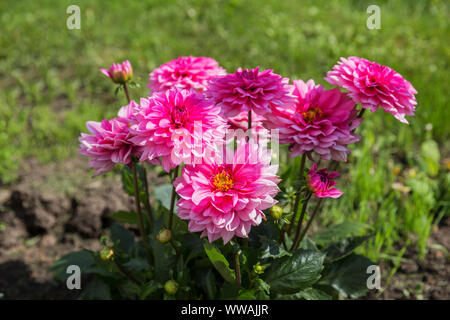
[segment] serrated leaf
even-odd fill
[[[319,280],[321,271],[323,270],[324,254],[309,250],[299,249],[291,256],[287,256],[277,260],[268,268],[264,274],[264,280],[269,284],[272,291],[284,294],[295,293],[310,286]]]
[[[332,297],[325,292],[315,288],[310,287],[303,290],[295,294],[295,298],[309,300],[332,300]]]
[[[227,282],[234,283],[236,282],[236,277],[234,273],[233,269],[230,268],[229,263],[226,258],[222,254],[218,248],[209,242],[205,241],[204,246],[205,251],[209,259],[213,265],[216,269]]]
[[[127,211],[121,210],[111,214],[110,217],[114,219],[119,222],[123,223],[132,224],[137,224],[139,223],[137,213],[133,211]]]
[[[317,234],[312,238],[315,243],[319,245],[326,245],[335,242],[339,241],[346,238],[358,236],[362,236],[370,227],[366,224],[361,222],[353,221],[352,222],[348,221],[349,222],[344,222],[330,227],[323,231]]]
[[[367,284],[367,280],[369,276],[367,273],[367,269],[370,265],[374,265],[376,264],[364,256],[352,254],[331,264],[324,271],[323,276],[319,283],[321,285],[327,285],[332,287],[346,297],[357,298],[362,296],[368,292]]]
[[[259,252],[259,258],[262,259],[272,258],[273,259],[277,259],[287,255],[291,255],[290,253],[285,250],[282,246],[280,246],[278,242],[272,239],[268,239],[265,237],[261,237],[261,248]]]

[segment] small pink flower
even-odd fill
[[[356,57],[348,57],[347,59],[342,58],[338,65],[334,66],[332,71],[328,72],[327,76],[325,80],[334,85],[340,86],[350,91],[349,94],[355,102],[360,103],[363,108],[367,108],[374,112],[381,106],[383,110],[394,115],[395,118],[404,123],[408,123],[404,116],[413,116],[417,102],[415,98],[416,91],[413,86],[398,73],[390,68],[362,58]]]
[[[244,111],[235,116],[227,119],[230,129],[236,130],[241,129],[245,132],[248,128],[248,111]],[[263,116],[261,116],[253,112],[252,113],[252,129],[256,130],[260,130],[264,129],[263,122],[267,119]]]
[[[206,92],[207,97],[211,99],[215,104],[222,108],[222,113],[227,117],[233,117],[238,115],[239,113],[251,110],[256,114],[263,115],[271,111],[271,107],[276,106],[285,106],[293,103],[294,99],[290,94],[291,87],[288,79],[276,74],[271,70],[259,71],[259,67],[251,70],[238,68],[235,73],[222,76],[212,79],[209,84],[209,88]]]
[[[199,157],[209,148],[214,149],[216,143],[220,142],[225,136],[227,126],[225,120],[219,116],[220,109],[205,99],[203,95],[190,90],[183,90],[175,88],[162,92],[155,92],[151,97],[140,99],[140,105],[133,116],[131,131],[135,136],[131,140],[141,151],[140,161],[149,161],[153,163],[161,159],[163,168],[167,171],[183,162],[189,163],[193,161],[192,156]]]
[[[225,70],[219,66],[217,61],[211,58],[203,57],[197,57],[189,56],[187,57],[180,57],[162,65],[150,73],[149,83],[148,87],[154,91],[163,91],[175,87],[182,89],[192,89],[201,92],[207,89],[207,84],[210,79],[219,75],[227,74]]]
[[[116,118],[109,120],[104,120],[100,122],[89,121],[86,123],[87,129],[93,134],[88,134],[82,133],[79,139],[80,143],[80,147],[79,152],[84,155],[91,158],[90,167],[95,170],[94,176],[105,173],[113,169],[114,165],[117,163],[128,165],[132,162],[131,156],[135,151],[134,146],[130,139],[132,136],[129,130],[129,120],[121,118]]]
[[[130,80],[132,78],[133,72],[132,67],[129,61],[127,60],[121,63],[117,64],[113,63],[109,69],[100,69],[101,72],[111,79],[114,83],[123,84]]]
[[[360,124],[361,119],[357,117],[357,112],[354,102],[336,88],[331,90],[326,90],[320,85],[316,85],[312,79],[306,83],[301,80],[295,80],[293,94],[297,99],[296,103],[286,108],[273,108],[272,112],[266,115],[267,119],[266,126],[271,129],[278,128],[280,143],[290,144],[291,157],[314,151],[319,154],[321,158],[328,160],[346,161],[347,155],[350,151],[346,145],[359,141],[360,137],[352,132]]]
[[[231,150],[227,150],[227,163],[222,163],[215,158],[205,158],[201,164],[193,166],[189,164],[183,168],[181,176],[176,179],[174,183],[177,192],[181,198],[178,202],[178,216],[182,219],[190,221],[188,227],[190,232],[202,231],[201,237],[207,236],[210,243],[221,237],[226,244],[234,236],[247,238],[251,227],[259,225],[266,215],[261,211],[272,207],[277,201],[273,199],[279,191],[277,184],[279,180],[276,174],[278,165],[270,165],[270,156],[265,155],[258,158],[256,145],[240,144],[234,154]]]
[[[339,198],[344,192],[332,187],[336,185],[336,183],[333,179],[340,175],[338,172],[334,172],[328,173],[326,168],[316,171],[317,165],[314,163],[307,176],[307,180],[308,188],[312,191],[314,195],[320,198],[324,198],[328,197],[335,198]]]

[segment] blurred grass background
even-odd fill
[[[322,218],[324,224],[356,219],[372,224],[377,234],[364,250],[372,259],[385,258],[398,261],[406,245],[414,244],[422,256],[426,253],[427,239],[433,227],[448,211],[450,114],[447,106],[449,87],[449,3],[445,1],[367,1],[227,0],[77,1],[0,1],[0,21],[2,30],[0,48],[0,184],[14,183],[23,158],[36,157],[42,162],[66,160],[77,152],[79,132],[85,131],[85,122],[114,116],[118,108],[126,102],[121,95],[114,97],[114,87],[97,69],[129,58],[134,68],[135,80],[142,85],[131,93],[134,98],[148,95],[146,85],[148,73],[157,66],[181,55],[208,56],[214,58],[231,73],[239,66],[269,68],[289,78],[313,79],[329,88],[322,78],[341,56],[357,55],[390,66],[410,81],[419,92],[416,117],[409,117],[410,125],[404,125],[380,110],[373,114],[366,113],[366,120],[358,130],[364,140],[354,146],[349,166],[341,166],[344,173],[339,185],[346,193],[339,201],[328,201],[327,212]],[[370,30],[366,28],[367,8],[371,3],[381,7],[381,30]],[[66,7],[75,3],[81,7],[81,30],[68,30]]]

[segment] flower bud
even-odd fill
[[[253,269],[256,274],[260,274],[264,273],[265,267],[260,265],[260,262],[256,262],[258,263],[254,265],[253,268]]]
[[[164,288],[167,293],[171,295],[175,295],[178,289],[179,285],[176,281],[172,280],[170,280],[165,283]]]
[[[270,215],[276,220],[280,219],[283,213],[283,209],[280,207],[276,205],[275,205],[270,208]]]
[[[167,229],[161,229],[159,233],[156,237],[159,242],[164,244],[165,243],[169,242],[171,239],[171,230]]]
[[[100,252],[100,256],[102,260],[107,261],[111,260],[114,254],[114,252],[111,248],[107,247],[104,247]]]
[[[130,80],[132,78],[133,72],[132,67],[129,61],[128,60],[118,64],[113,63],[109,69],[100,69],[100,71],[111,79],[114,83],[123,84]]]

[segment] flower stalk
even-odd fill
[[[173,222],[174,209],[175,205],[176,194],[175,185],[173,185],[171,197],[170,208],[169,216],[168,229],[171,230],[172,230]],[[178,175],[179,167],[177,166],[174,171],[172,180],[172,184],[173,184]]]

